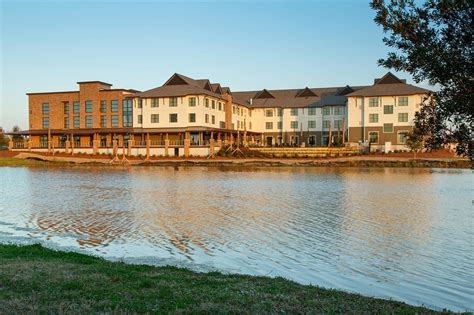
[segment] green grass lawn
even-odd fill
[[[205,273],[198,273],[174,267],[157,267],[110,262],[100,258],[74,253],[67,253],[50,250],[37,245],[28,246],[0,245],[0,314],[23,313],[95,313],[99,312],[128,313],[311,313],[393,314],[427,314],[436,312],[425,308],[411,306],[404,303],[366,297],[360,295],[302,285],[280,278],[258,277],[239,275],[225,275],[217,272]]]

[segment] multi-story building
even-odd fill
[[[130,89],[112,89],[110,84],[98,81],[79,82],[79,91],[40,93],[29,93],[29,130],[22,133],[29,136],[28,148],[85,151],[94,147],[94,152],[109,152],[109,148],[123,147],[136,148],[136,154],[144,154],[144,147],[158,155],[207,155],[211,143],[220,146],[223,141],[257,145],[306,146],[348,145],[355,146],[371,143],[375,148],[403,149],[407,133],[410,129],[414,115],[427,94],[427,90],[409,84],[388,72],[384,77],[375,80],[374,84],[369,86],[354,86],[348,85],[340,87],[249,91],[232,92],[230,88],[204,79],[196,80],[176,73],[161,86],[144,92]]]

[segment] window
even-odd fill
[[[159,123],[159,114],[151,114],[151,123]]]
[[[378,114],[369,114],[369,123],[377,123],[378,121]]]
[[[249,122],[249,130],[253,129],[252,128],[252,122]]]
[[[42,114],[45,115],[49,115],[49,103],[43,103],[42,106]]]
[[[236,108],[237,107],[233,106],[233,114],[236,114]],[[208,105],[205,106],[208,107]]]
[[[150,99],[151,103],[151,106],[152,108],[159,107],[159,98],[152,98]]]
[[[205,114],[205,123],[209,123],[209,115],[207,114]]]
[[[266,122],[266,129],[273,129],[273,122]]]
[[[379,135],[379,133],[377,132],[369,132],[369,141],[370,143],[374,143],[377,144],[379,140],[378,141]]]
[[[92,115],[87,115],[85,118],[85,127],[88,128],[92,128],[93,121],[92,120]]]
[[[337,107],[334,107],[334,115],[342,115],[343,113],[343,107],[339,107],[341,106]]]
[[[292,108],[290,112],[290,115],[293,116],[297,116],[298,114],[298,109],[296,108]]]
[[[118,122],[118,115],[112,115],[111,118],[111,126],[114,127],[118,127],[119,123]]]
[[[268,109],[266,110],[265,111],[265,116],[268,117],[273,117],[273,111],[272,109]]]
[[[316,121],[308,121],[308,128],[311,129],[317,128],[316,127]]]
[[[408,122],[408,113],[398,113],[398,122]]]
[[[392,105],[384,105],[384,114],[393,114],[393,110],[394,106]]]
[[[196,114],[194,113],[189,113],[189,122],[191,123],[195,123],[196,121]]]
[[[171,113],[173,114],[169,114],[169,122],[172,123],[177,123],[178,121],[178,114],[176,113]]]
[[[342,129],[342,120],[335,120],[334,123],[334,129],[338,130]]]
[[[80,120],[79,116],[74,116],[73,119],[73,127],[76,128],[80,128]]]
[[[277,129],[281,129],[279,130],[283,129],[283,122],[279,121],[281,122],[277,122]]]
[[[213,114],[211,117],[211,123],[214,124],[215,124],[215,117]]]
[[[106,113],[107,111],[107,102],[105,100],[101,100],[100,105],[100,112],[102,113]]]
[[[212,109],[215,109],[215,100],[212,100],[212,106],[211,104]]]
[[[308,115],[311,115],[312,116],[316,115],[316,108],[308,108]]]
[[[142,99],[139,99],[138,102],[138,107],[140,110],[143,106],[143,104]]]
[[[398,132],[397,141],[398,139],[398,144],[406,144],[408,133],[407,131],[400,131],[402,132]]]
[[[383,126],[383,132],[386,133],[393,133],[393,123],[385,123]]]
[[[92,113],[92,101],[88,100],[89,101],[85,101],[85,112],[88,113]]]
[[[64,129],[69,129],[69,117],[64,117]]]
[[[277,113],[278,117],[282,117],[283,115],[283,109],[282,108],[278,108],[277,111]]]
[[[290,126],[291,129],[297,129],[298,127],[298,121],[291,121]]]
[[[220,101],[218,104],[218,110],[221,111],[222,109],[222,104]]]
[[[376,98],[369,98],[369,107],[378,107],[379,101],[378,97],[374,97]]]
[[[196,105],[196,98],[194,97],[190,97],[188,100],[189,104],[187,104],[191,107],[195,107]]]
[[[118,100],[112,100],[111,103],[111,112],[118,112]]]
[[[329,129],[331,124],[330,125],[330,121],[328,120],[324,120],[323,123],[323,128],[325,129]]]
[[[177,107],[178,102],[176,101],[178,101],[177,97],[173,97],[169,98],[169,107]]]
[[[143,116],[142,115],[138,115],[137,118],[137,120],[138,124],[142,124],[143,118]]]
[[[323,107],[322,110],[322,114],[325,115],[330,115],[331,113],[331,108],[329,107]]]
[[[73,102],[73,113],[75,114],[79,114],[80,110],[80,106],[79,102]]]
[[[102,128],[106,128],[107,126],[107,117],[105,115],[101,115],[100,125]]]
[[[205,101],[205,107],[207,107],[208,109],[209,105],[209,99],[206,98]]]
[[[70,106],[68,102],[65,102],[64,105],[64,114],[69,114],[70,112]]]
[[[401,96],[403,97],[399,97],[398,100],[398,106],[408,106],[408,97],[406,96]]]
[[[133,107],[132,100],[130,99],[124,99],[122,102],[122,107],[123,127],[132,127],[133,118],[133,114],[132,113]]]
[[[240,108],[240,115],[243,116],[244,114],[243,108]]]

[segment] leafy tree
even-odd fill
[[[371,6],[376,12],[375,22],[382,27],[386,35],[383,40],[387,46],[396,50],[388,53],[387,57],[378,61],[379,65],[399,71],[405,71],[413,75],[414,80],[418,83],[425,80],[439,88],[438,92],[432,92],[430,96],[424,103],[414,122],[414,130],[423,134],[425,147],[430,150],[439,148],[446,144],[457,143],[456,149],[458,154],[473,158],[473,134],[474,100],[473,93],[474,85],[473,74],[474,70],[473,59],[474,52],[473,37],[474,2],[470,0],[428,0],[421,4],[417,4],[412,0],[391,0],[386,3],[382,0],[372,0]]]
[[[9,138],[5,135],[2,127],[0,127],[0,146],[8,145],[9,141]]]
[[[13,141],[22,141],[24,139],[22,135],[13,135],[12,137]],[[21,128],[17,125],[16,125],[12,128],[12,132],[17,132],[21,131]]]
[[[413,152],[414,156],[415,160],[416,158],[416,154],[422,150],[424,146],[424,143],[422,133],[417,130],[416,131],[416,126],[412,131],[408,133],[406,141],[406,146]]]

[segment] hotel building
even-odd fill
[[[290,89],[280,90],[236,91],[205,79],[193,79],[180,74],[173,74],[162,86],[143,92],[131,89],[113,89],[111,84],[98,81],[78,82],[79,91],[29,93],[29,130],[20,132],[28,137],[24,143],[14,143],[12,149],[20,149],[96,153],[111,153],[125,147],[129,154],[156,155],[210,155],[225,143],[261,146],[321,146],[336,145],[353,147],[366,145],[370,142],[372,148],[386,150],[405,149],[406,133],[410,131],[414,116],[429,91],[409,84],[389,73],[368,86],[356,86],[348,85],[339,87]]]

